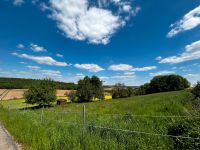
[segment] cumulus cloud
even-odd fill
[[[63,55],[59,54],[56,54],[57,57],[63,58]]]
[[[98,65],[96,64],[76,64],[73,66],[79,69],[87,70],[91,72],[97,72],[105,70],[104,69]]]
[[[135,68],[131,65],[127,64],[117,64],[109,66],[109,68],[107,69],[114,71],[133,71],[131,72],[136,71],[148,71],[158,68],[155,66],[150,66],[139,68]]]
[[[133,69],[133,66],[132,66],[128,64],[115,64],[110,66],[109,66],[108,70],[117,71],[129,71]]]
[[[52,58],[48,56],[36,56],[25,54],[12,53],[12,55],[17,56],[17,57],[26,59],[31,60],[39,64],[42,64],[54,66],[59,66],[63,67],[68,66],[70,65],[65,62],[61,62],[57,61]]]
[[[162,59],[158,62],[161,63],[165,63],[174,64],[183,62],[193,60],[200,59],[200,40],[195,42],[194,42],[189,45],[186,45],[185,47],[185,51],[181,54],[177,56],[172,56],[165,58]]]
[[[162,58],[163,57],[159,56],[155,58],[155,60],[159,60],[158,61],[162,59]]]
[[[155,66],[148,66],[146,67],[138,68],[134,68],[130,71],[148,71],[153,70],[158,68]]]
[[[121,27],[125,24],[125,22],[123,18],[123,16],[114,14],[111,10],[102,8],[103,7],[98,7],[94,5],[90,5],[90,1],[88,0],[50,0],[50,2],[51,18],[57,22],[57,27],[64,32],[65,36],[72,39],[79,40],[86,40],[90,43],[99,44],[107,44],[114,33]],[[105,3],[106,4],[108,2],[101,2],[101,4]],[[126,10],[130,9],[127,5]],[[100,1],[99,4],[100,6]]]
[[[196,7],[196,8],[192,10],[188,13],[179,21],[178,21],[170,26],[172,28],[170,32],[167,35],[167,37],[171,38],[172,37],[178,34],[179,33],[189,30],[190,30],[198,26],[199,24],[200,26],[200,6]]]
[[[47,50],[45,48],[36,44],[31,43],[30,46],[31,50],[33,50],[35,52],[45,52]]]
[[[17,48],[22,49],[26,47],[22,44],[19,44],[18,43]]]
[[[165,71],[161,71],[154,73],[150,73],[150,76],[154,76],[163,75],[174,74],[176,72],[172,71],[164,70]]]
[[[24,4],[26,2],[23,0],[13,0],[13,5],[18,6],[20,6]]]

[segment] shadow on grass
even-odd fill
[[[51,108],[55,106],[52,105],[39,105],[30,107],[19,108],[19,110],[36,110],[44,108]]]

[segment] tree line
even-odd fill
[[[32,79],[16,78],[6,78],[0,77],[0,89],[27,89],[33,85],[38,85],[41,81],[42,80],[36,79]],[[55,81],[51,81],[54,82],[55,86],[56,89],[71,90],[75,90],[77,87],[77,85],[73,83],[67,83]]]
[[[190,87],[190,83],[186,79],[179,75],[164,75],[160,76],[157,76],[153,78],[150,82],[143,85],[138,88],[136,88],[128,87],[123,84],[119,83],[114,86],[110,92],[110,95],[111,93],[113,99],[131,97],[131,96],[140,95],[163,92],[172,91],[182,90],[187,88]],[[98,100],[103,100],[104,98],[104,90],[102,81],[97,77],[95,76],[90,77],[86,76],[86,77],[78,81],[76,91],[72,91],[66,95],[70,98],[71,102],[89,102],[97,99]],[[36,103],[40,105],[49,105],[53,102],[56,101],[56,82],[53,81],[49,79],[44,79],[39,82],[39,84],[34,85],[30,87],[28,91],[25,94],[25,98],[27,103],[31,103],[32,104]],[[200,84],[199,82],[195,88],[194,87],[192,93],[198,97],[200,97]]]
[[[143,85],[136,89],[134,92],[135,95],[144,95],[149,94],[162,92],[175,91],[182,90],[190,87],[190,85],[189,81],[185,78],[179,75],[172,74],[170,75],[165,75],[155,76],[150,82]]]

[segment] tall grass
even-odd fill
[[[184,121],[185,118],[153,117],[151,116],[164,116],[185,115],[190,116],[199,114],[193,110],[190,104],[190,94],[184,91],[179,92],[172,92],[133,97],[131,98],[99,102],[75,104],[71,104],[61,107],[45,108],[43,112],[42,109],[36,110],[23,110],[7,109],[3,106],[0,110],[0,120],[18,142],[23,143],[25,149],[32,150],[47,150],[76,149],[74,150],[83,149],[106,149],[110,150],[119,149],[172,149],[172,140],[167,137],[126,132],[107,129],[107,128],[111,128],[137,131],[155,134],[167,134],[168,127],[177,122]],[[86,127],[83,131],[82,124],[82,106],[86,105]],[[5,100],[2,105],[7,107]],[[96,126],[107,127],[105,128],[99,128]],[[16,102],[13,101],[16,107]]]

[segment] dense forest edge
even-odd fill
[[[16,78],[10,78],[0,77],[0,89],[27,89],[31,86],[37,84],[38,84],[42,81],[39,79],[32,79]],[[71,90],[75,90],[77,87],[78,86],[74,83],[68,83],[56,81],[53,81],[56,87],[56,89]]]

